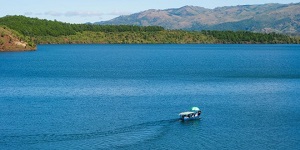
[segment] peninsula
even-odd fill
[[[147,26],[125,25],[108,25],[86,24],[74,24],[35,18],[31,18],[23,16],[7,16],[0,18],[0,34],[1,32],[0,51],[36,50],[36,44],[224,44],[222,43],[229,44],[300,44],[300,38],[294,36],[275,33],[258,33],[247,31],[215,31],[211,30],[193,31],[168,29],[158,26]]]

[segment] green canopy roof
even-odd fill
[[[201,110],[197,107],[192,107],[191,110],[194,111],[198,111]]]

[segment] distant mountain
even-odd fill
[[[200,30],[242,30],[267,33],[272,32],[296,35],[300,35],[300,3],[282,4],[273,4],[251,5],[240,5],[236,6],[220,7],[213,9],[208,9],[196,6],[186,6],[174,9],[156,10],[152,9],[129,15],[118,17],[108,21],[97,22],[94,24],[103,24],[118,25],[122,24],[127,25],[134,25],[147,26],[151,25],[160,26],[170,29]]]

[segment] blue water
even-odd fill
[[[271,149],[294,150],[300,148],[300,45],[39,45],[36,52],[14,52],[0,53],[0,149],[173,149]],[[188,110],[193,106],[198,106],[202,111],[200,120],[185,122],[178,121],[178,113]]]

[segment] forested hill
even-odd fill
[[[51,44],[80,43],[142,43],[186,43],[252,43],[300,43],[300,39],[297,37],[272,33],[266,34],[258,33],[254,33],[246,31],[195,31],[173,30],[166,30],[162,27],[156,26],[146,26],[124,25],[105,25],[83,24],[73,24],[56,21],[53,21],[35,18],[31,18],[23,16],[8,16],[0,18],[0,25],[4,25],[14,30],[24,36],[29,38],[34,41],[35,44]]]
[[[54,37],[65,35],[63,36],[70,35],[74,35],[78,32],[88,31],[97,32],[124,32],[129,31],[142,32],[142,31],[146,32],[161,31],[165,29],[163,27],[155,26],[147,26],[145,27],[129,25],[103,25],[81,24],[75,24],[65,23],[61,22],[35,18],[31,18],[23,16],[6,16],[2,18],[0,18],[0,25],[5,25],[12,29],[13,29],[27,36],[32,36],[30,37],[39,36],[56,36]]]

